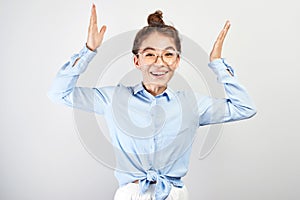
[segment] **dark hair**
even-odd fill
[[[164,35],[174,39],[175,44],[177,51],[181,52],[181,43],[178,32],[173,26],[167,25],[164,22],[162,18],[162,13],[159,9],[157,11],[149,15],[147,19],[148,25],[148,26],[143,27],[136,35],[134,41],[132,51],[133,54],[137,54],[142,43],[149,35],[155,32],[157,32]]]

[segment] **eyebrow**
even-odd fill
[[[150,50],[158,50],[152,47],[147,47],[143,49],[143,51]],[[170,46],[167,47],[163,50],[169,50],[170,49],[175,51],[174,47]]]

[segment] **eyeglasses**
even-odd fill
[[[171,65],[175,63],[177,58],[180,54],[178,51],[172,50],[163,50],[159,56],[159,54],[156,50],[148,49],[138,53],[136,54],[141,56],[141,58],[146,65],[151,65],[157,62],[158,57],[161,57],[162,60],[165,64],[170,65]]]

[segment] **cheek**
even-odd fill
[[[177,69],[177,65],[173,64],[175,65],[169,66],[169,68],[173,71],[175,71]]]
[[[140,67],[140,70],[143,71],[141,72],[145,74],[149,72],[149,68],[144,66],[142,67]]]
[[[168,67],[173,71],[175,71],[179,65],[179,61],[180,61],[178,58],[177,62],[175,62],[172,66]]]
[[[174,66],[170,66],[170,69],[173,71],[177,70],[176,69],[176,67]]]

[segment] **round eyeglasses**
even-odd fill
[[[174,64],[176,62],[177,58],[180,54],[178,51],[172,50],[162,50],[160,55],[156,50],[148,49],[138,53],[136,54],[141,56],[141,58],[146,65],[151,65],[158,61],[158,57],[161,57],[162,60],[165,64],[170,65]]]

